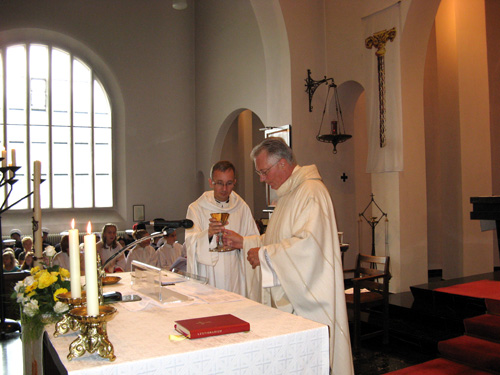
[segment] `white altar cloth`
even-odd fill
[[[327,326],[259,304],[235,294],[190,281],[186,281],[169,287],[178,292],[193,297],[192,301],[178,303],[164,304],[141,295],[144,301],[112,304],[119,311],[107,326],[108,337],[114,347],[115,361],[111,362],[95,353],[87,353],[68,362],[69,345],[77,338],[77,331],[54,338],[54,325],[48,326],[46,330],[55,349],[68,374],[136,375],[193,374],[329,374],[329,343]],[[171,341],[169,335],[178,335],[173,326],[176,320],[223,314],[230,313],[250,323],[250,332],[224,335],[191,340]],[[130,273],[120,273],[122,280],[117,284],[104,287],[104,292],[118,291],[124,294],[139,294],[130,287]]]

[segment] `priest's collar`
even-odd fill
[[[230,199],[228,199],[225,201],[220,201],[214,198],[217,206],[221,208],[227,208],[229,204]]]

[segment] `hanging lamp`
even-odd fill
[[[336,148],[337,144],[344,142],[353,137],[352,135],[346,134],[345,131],[340,102],[338,95],[337,86],[335,83],[333,78],[326,78],[326,76],[321,80],[317,81],[312,79],[310,69],[307,70],[308,75],[305,81],[306,91],[309,96],[309,112],[312,112],[312,98],[317,88],[324,83],[328,86],[328,90],[318,133],[316,137],[317,141],[333,144],[333,153],[336,154],[337,150]],[[321,131],[325,115],[329,96],[331,88],[333,88],[333,92],[335,107],[336,119],[332,120],[331,123],[330,133],[325,134],[321,134]]]

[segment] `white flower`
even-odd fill
[[[16,298],[17,303],[21,303],[23,304],[29,300],[29,298],[25,297],[24,298],[24,293],[17,293],[17,300]]]
[[[56,251],[54,247],[49,245],[49,246],[46,247],[44,251],[44,255],[49,256],[47,257],[52,257],[56,255]]]
[[[21,281],[19,281],[15,284],[14,288],[15,292],[19,294],[20,293],[22,293],[22,288],[24,287],[24,283],[22,279]]]
[[[23,313],[29,316],[29,317],[33,317],[38,311],[39,310],[38,301],[36,300],[30,300],[29,302],[25,304],[23,309]]]
[[[26,277],[23,281],[25,286],[27,286],[31,285],[35,282],[35,278],[33,276],[30,276]]]
[[[61,314],[65,312],[69,309],[69,306],[66,304],[59,301],[54,305],[54,311],[59,314]]]

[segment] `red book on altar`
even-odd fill
[[[225,314],[221,315],[181,320],[175,321],[174,328],[183,335],[191,339],[220,335],[239,332],[250,331],[250,325],[247,321],[242,320],[231,314]]]

